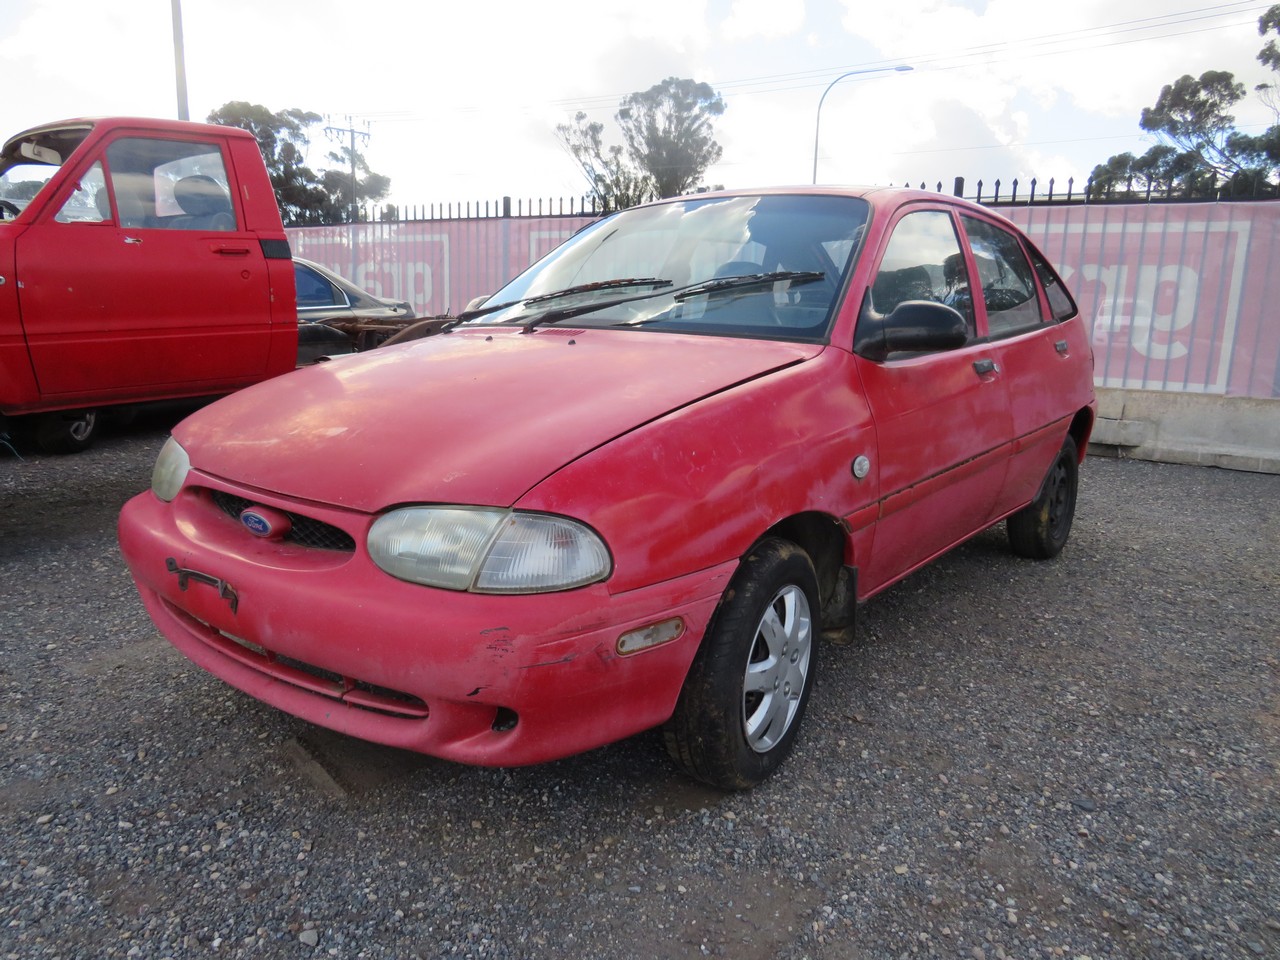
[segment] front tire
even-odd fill
[[[820,605],[816,577],[810,558],[796,544],[780,539],[766,539],[750,551],[728,587],[691,668],[672,717],[663,731],[669,753],[691,776],[722,790],[740,790],[755,786],[772,774],[790,753],[807,705],[816,671]]]
[[[1068,435],[1048,473],[1037,498],[1029,505],[1008,518],[1007,531],[1011,547],[1018,555],[1032,559],[1048,559],[1057,555],[1066,544],[1073,522],[1078,490],[1078,452],[1074,439]]]

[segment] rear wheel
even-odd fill
[[[737,790],[755,786],[776,770],[792,749],[813,685],[819,630],[819,600],[815,573],[809,557],[795,543],[770,538],[757,545],[744,560],[726,592],[689,673],[674,714],[664,730],[668,750],[690,775],[720,789]]]
[[[1007,532],[1013,551],[1021,556],[1033,559],[1048,559],[1057,555],[1066,543],[1072,526],[1078,491],[1078,461],[1077,448],[1073,438],[1068,436],[1051,467],[1036,500],[1007,519]]]
[[[38,415],[34,420],[33,437],[35,444],[41,452],[53,454],[63,454],[79,452],[91,446],[96,436],[98,417],[97,410],[62,411]]]

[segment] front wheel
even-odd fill
[[[755,786],[773,773],[791,751],[812,689],[816,666],[820,608],[816,578],[810,558],[797,545],[781,539],[766,539],[747,555],[725,594],[688,675],[673,716],[663,731],[669,753],[690,775],[719,789],[738,790]]]
[[[1036,500],[1007,519],[1007,531],[1011,546],[1018,555],[1033,559],[1048,559],[1057,555],[1066,543],[1072,526],[1077,498],[1079,461],[1075,440],[1068,435],[1049,471]]]

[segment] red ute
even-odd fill
[[[292,262],[276,202],[257,142],[249,132],[230,127],[140,118],[101,118],[55,122],[15,135],[0,150],[0,429],[6,417],[25,417],[42,449],[69,453],[91,442],[98,408],[143,401],[222,394],[294,368],[298,338]]]
[[[1063,548],[1073,519],[1077,473],[1095,413],[1088,332],[1056,273],[1011,223],[971,203],[913,191],[809,189],[699,195],[625,210],[584,230],[436,337],[303,369],[229,397],[180,423],[157,461],[152,489],[128,503],[119,522],[122,550],[155,623],[191,659],[246,692],[313,722],[360,737],[469,763],[513,766],[563,757],[663,724],[672,755],[694,776],[725,789],[749,787],[770,774],[791,750],[814,679],[821,630],[851,626],[855,605],[960,542],[1005,518],[1015,552],[1046,559]]]

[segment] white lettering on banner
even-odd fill
[[[376,276],[388,282],[387,291],[378,295],[393,299],[408,300],[420,317],[443,313],[448,307],[450,237],[445,233],[399,237],[390,251],[394,256],[394,261],[384,266],[369,264],[366,268],[376,271]],[[435,304],[437,272],[443,278],[442,295],[443,304]]]
[[[1128,326],[1129,346],[1145,357],[1162,360],[1178,359],[1188,355],[1189,328],[1194,324],[1199,276],[1197,271],[1180,265],[1146,266],[1138,268],[1133,298],[1122,297],[1118,292],[1131,290],[1127,266],[1102,266],[1098,264],[1083,264],[1079,272],[1084,279],[1097,284],[1103,298],[1094,320],[1095,337],[1103,342],[1105,330],[1122,324]],[[1073,271],[1066,267],[1063,278],[1070,282]]]

